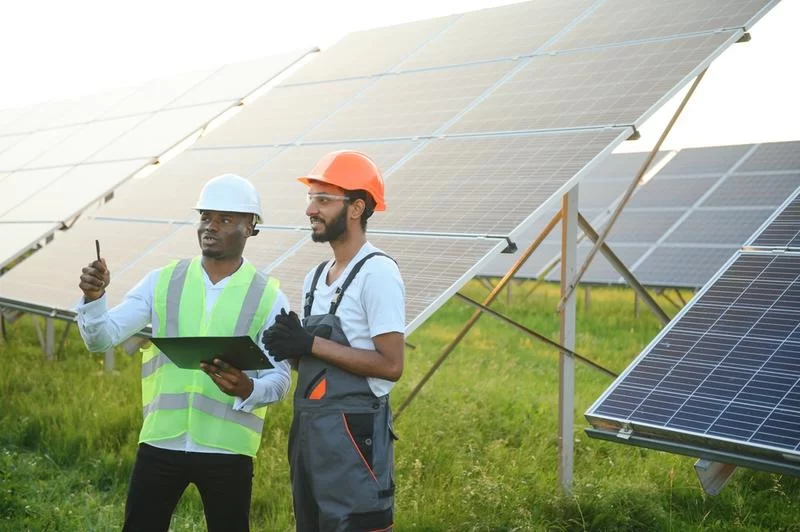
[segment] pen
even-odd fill
[[[99,240],[96,239],[95,242],[97,258],[98,262],[99,261],[101,260],[100,251],[100,247]]]

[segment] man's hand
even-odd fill
[[[94,261],[82,269],[82,273],[80,279],[79,288],[83,291],[85,300],[87,303],[98,299],[102,297],[110,283],[110,273],[104,259]]]
[[[314,336],[304,329],[297,314],[293,311],[287,314],[285,309],[281,309],[281,314],[275,317],[275,324],[265,331],[262,337],[262,341],[269,351],[270,355],[277,361],[299,358],[311,354],[314,341]]]
[[[254,385],[251,378],[238,369],[219,359],[214,359],[212,364],[201,363],[201,369],[207,374],[223,393],[243,399],[247,399],[252,393]]]

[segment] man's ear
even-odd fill
[[[364,211],[366,206],[364,200],[360,199],[355,200],[351,201],[351,205],[353,208],[352,215],[351,217],[355,219],[359,219]]]

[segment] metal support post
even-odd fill
[[[444,348],[441,354],[421,380],[412,390],[409,395],[398,408],[394,417],[398,419],[407,406],[411,403],[422,388],[479,319],[483,311],[477,310],[470,318],[453,340]],[[512,267],[496,285],[483,301],[484,305],[489,306],[527,260],[549,234],[562,217],[560,211],[551,219],[541,233],[519,258]]]
[[[115,369],[115,353],[113,347],[105,352],[104,361],[104,369],[105,373],[112,373]]]
[[[656,316],[663,324],[667,324],[670,320],[669,316],[664,312],[641,283],[636,278],[610,248],[606,243],[601,243],[600,247],[601,251],[606,259],[635,291],[637,295],[637,310],[636,315],[638,318],[638,297],[641,297]],[[578,221],[581,228],[590,240],[597,242],[599,238],[598,234],[591,225],[582,215],[578,214]]]
[[[69,330],[72,323],[71,321],[67,321],[61,336],[58,347],[55,353],[55,358],[58,359],[64,347]]]
[[[681,306],[677,303],[668,295],[664,289],[656,290],[656,294],[664,298],[665,299],[673,306],[678,310],[680,310]]]
[[[680,291],[680,289],[676,288],[674,290],[678,298],[681,302],[684,307],[687,303],[684,297],[682,295]]]
[[[45,320],[45,352],[47,360],[53,360],[55,352],[55,327],[54,318],[48,316]]]
[[[574,295],[574,286],[568,284],[574,279],[577,250],[578,206],[578,186],[576,186],[562,198],[561,279],[561,293],[564,303],[560,309],[561,326],[559,343],[567,349],[574,350],[575,346],[576,320],[576,303]],[[562,351],[559,357],[559,417],[558,422],[559,480],[564,493],[571,494],[573,471],[574,436],[574,358]]]
[[[588,253],[583,264],[571,284],[573,290],[578,284],[610,232],[614,225],[642,178],[646,173],[664,141],[684,109],[702,79],[707,71],[707,69],[698,75],[662,133],[660,137],[639,170],[634,180],[628,188],[609,219],[606,223],[598,240]],[[559,311],[564,304],[567,298],[571,295],[571,291],[563,296],[558,306]]]
[[[479,277],[478,279],[481,284],[489,291],[493,290],[493,286],[489,280],[485,277]]]

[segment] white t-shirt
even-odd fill
[[[344,332],[351,346],[355,348],[374,350],[373,337],[390,332],[405,332],[405,287],[398,268],[393,259],[383,256],[375,256],[366,261],[343,295],[336,313],[339,318]],[[331,285],[326,284],[327,275],[333,263],[333,259],[325,266],[317,283],[311,315],[327,314],[336,289],[343,284],[355,264],[368,254],[381,251],[367,241],[352,259],[345,269]],[[395,383],[384,379],[368,377],[367,381],[374,394],[379,397],[388,394]],[[305,301],[305,294],[309,291],[316,266],[305,277],[301,301]]]

